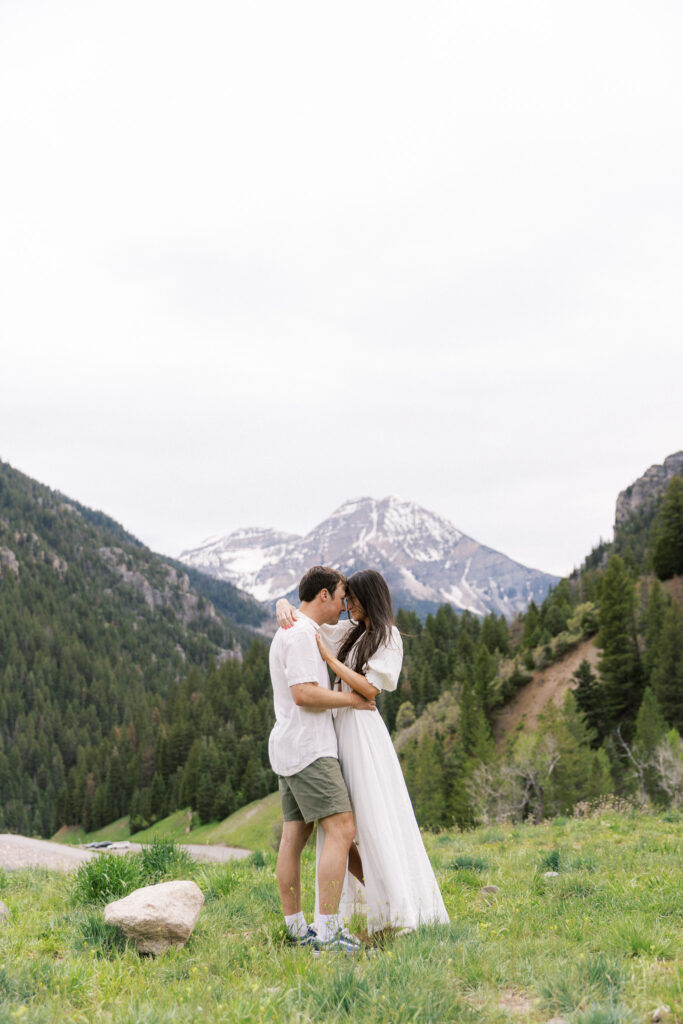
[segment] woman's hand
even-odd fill
[[[324,661],[325,661],[329,664],[334,659],[332,654],[325,644],[321,636],[319,631],[316,631],[316,639],[320,653]]]
[[[286,598],[280,598],[276,604],[276,618],[279,626],[284,629],[291,628],[297,620],[296,610]]]

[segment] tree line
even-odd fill
[[[201,596],[190,599],[180,571],[150,553],[105,517],[85,511],[0,464],[0,830],[50,836],[63,824],[81,824],[88,832],[127,814],[137,830],[176,810],[189,807],[201,822],[216,820],[276,788],[267,757],[267,739],[274,720],[265,641],[234,626]],[[503,617],[456,614],[448,604],[422,622],[416,614],[399,610],[396,621],[404,637],[405,662],[396,692],[381,695],[380,709],[395,740],[420,824],[431,827],[567,813],[580,802],[613,793],[664,805],[681,803],[683,676],[683,612],[667,580],[679,575],[683,528],[683,482],[674,478],[644,539],[628,525],[630,549],[644,552],[640,562],[610,549],[555,586],[544,602],[509,624]],[[592,637],[601,651],[596,672],[584,661],[562,708],[548,707],[536,730],[494,744],[493,729],[499,710],[541,669]],[[643,576],[643,559],[663,577]]]

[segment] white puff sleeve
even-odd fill
[[[369,682],[379,690],[394,691],[397,686],[403,658],[403,646],[401,636],[395,625],[392,629],[391,636],[386,644],[382,644],[366,663],[364,674]]]

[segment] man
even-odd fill
[[[375,711],[375,703],[356,694],[332,691],[328,673],[315,642],[319,625],[336,624],[345,604],[345,578],[338,571],[317,565],[306,572],[299,585],[300,606],[295,624],[288,630],[279,629],[270,647],[270,674],[273,687],[276,722],[269,739],[269,758],[278,777],[283,816],[283,831],[277,861],[277,876],[286,925],[292,938],[301,944],[336,952],[358,952],[363,946],[341,926],[338,911],[349,849],[356,833],[349,797],[339,764],[332,709],[345,707]],[[324,842],[318,866],[319,912],[316,922],[317,932],[308,927],[301,910],[300,858],[316,820],[324,833]]]

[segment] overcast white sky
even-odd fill
[[[398,495],[437,511],[474,538],[536,568],[566,574],[611,529],[616,495],[649,466],[683,447],[683,61],[683,11],[675,0],[373,2],[161,0],[0,0],[0,458],[43,482],[111,515],[156,550],[170,554],[241,526],[259,525],[306,532],[348,497]]]

